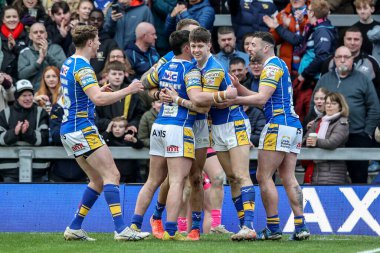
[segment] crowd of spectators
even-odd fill
[[[49,0],[0,1],[1,18],[0,41],[0,146],[23,145],[61,145],[59,131],[64,112],[60,98],[60,84],[59,70],[65,59],[75,53],[70,32],[77,25],[89,24],[98,28],[101,44],[96,57],[91,62],[101,86],[106,84],[114,91],[128,86],[134,78],[138,79],[159,61],[161,57],[170,51],[168,37],[176,28],[177,23],[184,19],[193,19],[215,34],[216,57],[228,72],[235,75],[244,86],[254,91],[258,90],[262,64],[250,61],[248,47],[254,31],[267,31],[272,33],[276,41],[278,54],[286,63],[292,77],[295,109],[304,124],[304,142],[306,146],[333,149],[337,147],[375,147],[375,129],[379,127],[380,113],[379,99],[380,93],[379,61],[380,57],[380,25],[371,15],[378,12],[373,0],[338,1],[318,0],[265,0],[116,0],[112,1],[90,0],[53,1]],[[96,124],[109,146],[149,147],[149,136],[152,125],[161,106],[160,102],[153,100],[145,93],[128,96],[112,105],[96,107]],[[327,162],[319,161],[304,162],[306,170],[305,183],[366,183],[368,176],[368,161]],[[73,160],[62,159],[51,161],[36,161],[32,163],[41,168],[33,174],[33,181],[82,182],[87,179]],[[124,182],[142,182],[141,171],[143,162],[135,160],[116,161]],[[260,108],[246,107],[252,126],[251,146],[258,146],[258,137],[265,122]],[[359,21],[341,32],[328,19],[330,13],[354,14],[358,15]],[[0,181],[13,182],[18,180],[18,162],[2,160],[0,164]],[[214,27],[215,14],[230,14],[232,26]],[[379,170],[380,166],[374,161],[371,169]],[[323,173],[337,170],[333,177]],[[341,34],[343,45],[338,44],[338,34]],[[338,109],[332,113],[330,107],[337,105]],[[312,133],[317,133],[317,139],[308,136]],[[251,170],[255,169],[256,163],[251,163]]]

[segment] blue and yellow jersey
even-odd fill
[[[293,105],[293,93],[292,84],[289,73],[288,69],[284,61],[279,58],[274,56],[268,59],[264,64],[263,70],[260,77],[260,81],[259,86],[268,86],[276,90],[274,92],[272,95],[264,106],[264,112],[266,119],[267,123],[274,123],[294,127],[301,128],[301,123],[300,123],[298,115],[295,113]]]
[[[174,58],[175,56],[173,52],[174,51],[171,51],[167,53],[167,54],[160,58],[160,59],[157,64],[157,68],[158,68]],[[197,113],[196,118],[196,120],[202,120],[207,118],[207,114],[203,114]],[[195,64],[196,64],[195,60],[193,58],[192,62]]]
[[[94,117],[94,112],[95,106],[93,103],[85,93],[87,89],[94,86],[98,86],[96,75],[88,60],[81,56],[73,55],[66,60],[62,66],[60,74],[61,84],[64,113],[61,128],[61,135],[72,132],[78,131],[90,126],[95,126]]]
[[[205,65],[201,68],[203,91],[212,93],[218,91],[223,91],[232,83],[228,75],[225,71],[222,65],[215,59],[213,55],[210,55]],[[220,109],[213,107],[211,108],[209,113],[211,117],[213,125],[218,125],[223,124],[234,121],[248,118],[244,111],[242,106],[234,105],[224,109]]]
[[[157,63],[156,67],[157,69],[168,62],[168,61],[172,60],[175,56],[173,52],[174,51],[171,51],[169,52],[160,58],[158,62]]]
[[[147,76],[148,81],[152,87],[157,87],[161,89],[172,86],[178,93],[181,98],[188,99],[187,91],[194,88],[201,89],[201,76],[200,72],[192,62],[173,58],[173,59],[164,64]],[[189,127],[193,126],[197,113],[193,112],[186,108],[173,103],[169,104],[163,104],[155,122],[159,124],[168,125],[177,125]]]

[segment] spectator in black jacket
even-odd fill
[[[49,137],[48,126],[48,115],[46,111],[34,103],[33,100],[34,93],[33,86],[28,80],[21,80],[16,83],[15,100],[16,98],[15,104],[0,112],[0,146],[7,146],[15,145],[20,146],[40,146],[47,145]],[[19,165],[18,160],[6,159],[2,159],[0,162],[0,168],[5,169],[0,171],[0,172],[5,182],[15,182],[19,181]],[[49,166],[49,162],[44,161],[34,160],[31,168],[39,168],[39,170],[33,170],[33,181],[45,181],[46,170]]]
[[[71,17],[69,5],[64,1],[59,2],[55,2],[51,9],[51,19],[47,20],[46,29],[48,34],[48,38],[52,43],[60,45],[63,49],[67,56],[69,56],[69,48],[72,42],[72,37],[70,32],[73,27],[70,22]]]
[[[20,51],[26,47],[28,43],[28,37],[23,25],[20,21],[19,15],[16,9],[10,6],[6,6],[2,12],[2,18],[1,31],[0,36],[2,45],[1,46],[1,50],[3,53],[3,61],[1,65],[1,71],[9,75],[13,78],[13,82],[18,80],[18,74],[17,70],[18,58]]]
[[[112,119],[116,117],[123,116],[130,123],[127,130],[131,130],[135,133],[137,133],[137,129],[140,120],[144,111],[141,106],[139,94],[128,95],[128,96],[113,104],[105,106],[97,106],[96,109],[96,121],[95,121],[100,133],[104,132],[107,128]],[[109,64],[105,70],[110,88],[114,91],[127,87],[131,83],[128,81],[126,81],[125,76],[126,69],[124,64],[118,61],[116,61]]]
[[[137,149],[141,149],[144,145],[142,141],[137,138],[137,134],[131,130],[127,130],[128,124],[127,120],[123,117],[115,117],[109,124],[106,130],[102,135],[107,145],[112,146],[119,146],[132,147]],[[140,182],[140,178],[141,178],[139,169],[138,160],[128,159],[122,160],[114,160],[120,172],[120,182],[133,183]]]

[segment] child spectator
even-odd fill
[[[137,134],[131,130],[127,130],[128,124],[127,120],[122,117],[115,117],[109,124],[106,130],[102,135],[107,145],[112,146],[117,146],[132,147],[137,149],[141,149],[144,145],[142,141],[137,138]],[[140,182],[140,178],[141,178],[139,169],[138,160],[126,159],[122,160],[114,160],[120,172],[120,182],[131,183]]]
[[[107,128],[112,119],[116,117],[122,116],[130,123],[127,130],[131,130],[137,135],[137,128],[142,115],[144,112],[141,105],[139,94],[132,94],[134,95],[129,95],[113,104],[105,106],[96,106],[96,117],[95,121],[100,133],[104,132]],[[118,61],[110,63],[105,71],[107,73],[107,78],[109,86],[113,91],[116,91],[129,86],[130,82],[127,80],[125,78],[126,69],[124,64]]]
[[[362,51],[371,56],[373,47],[372,44],[367,35],[368,31],[372,29],[377,25],[380,25],[380,22],[374,20],[372,16],[372,14],[375,10],[375,4],[373,0],[355,0],[354,3],[356,10],[357,13],[359,17],[359,21],[352,26],[357,26],[362,33],[363,37],[363,40]]]
[[[153,101],[152,104],[152,108],[148,111],[144,113],[140,121],[138,135],[139,139],[143,142],[144,146],[145,147],[149,148],[150,146],[150,135],[152,126],[157,117],[158,114],[161,108],[162,104],[160,101]]]

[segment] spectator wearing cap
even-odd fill
[[[49,136],[48,127],[49,116],[45,110],[33,103],[34,91],[33,86],[30,81],[23,79],[16,82],[16,90],[14,96],[16,100],[14,104],[0,112],[0,146],[40,146],[47,145]],[[15,182],[19,181],[19,165],[18,160],[10,159],[2,159],[0,162],[0,172],[5,182]],[[32,165],[32,169],[39,168],[39,170],[33,170],[33,182],[40,182],[45,180],[46,169],[49,167],[49,162],[44,161],[34,160]]]

